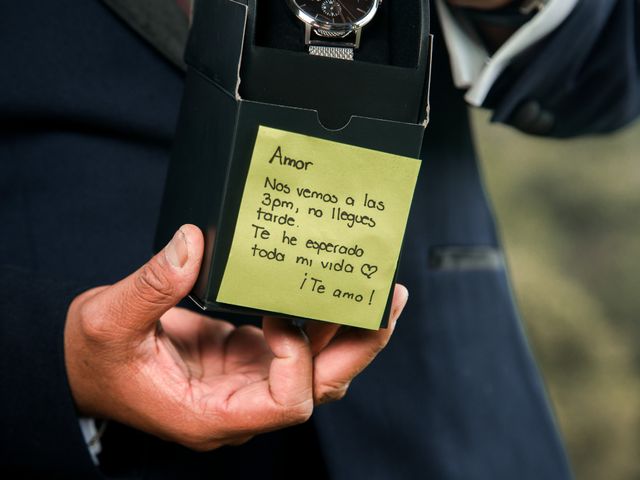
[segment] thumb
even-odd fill
[[[114,327],[119,327],[128,332],[136,332],[144,335],[151,329],[155,328],[157,322],[164,313],[174,306],[191,291],[196,280],[202,259],[204,242],[202,233],[199,228],[193,225],[184,225],[175,234],[167,246],[142,267],[126,278],[99,293],[94,300],[94,305],[102,314],[102,320],[108,322]]]

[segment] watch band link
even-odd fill
[[[345,60],[354,60],[354,49],[346,47],[325,46],[317,45],[309,45],[309,54],[314,55]]]

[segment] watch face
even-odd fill
[[[317,27],[335,30],[344,29],[350,29],[363,26],[373,18],[380,2],[379,0],[288,0],[289,4],[299,18],[305,22]]]

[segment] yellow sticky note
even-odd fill
[[[371,329],[379,328],[396,267],[420,164],[418,160],[261,126],[258,133],[245,186],[229,257],[217,298],[218,302]]]

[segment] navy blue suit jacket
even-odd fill
[[[80,431],[64,368],[63,331],[66,310],[72,298],[86,288],[119,280],[149,259],[182,86],[182,73],[148,45],[97,0],[81,2],[24,0],[5,4],[0,22],[0,325],[0,470],[20,468],[23,472],[97,479],[102,473],[92,464]],[[253,476],[287,478],[287,460],[301,456],[320,477],[327,473],[334,479],[569,479],[568,463],[513,304],[492,217],[481,185],[463,97],[453,86],[442,40],[436,42],[431,122],[425,138],[423,171],[419,180],[399,277],[412,296],[389,348],[354,382],[345,400],[319,408],[308,426],[258,437],[245,446],[198,454],[118,425],[109,426],[102,467],[111,476],[158,478],[248,478]],[[634,118],[640,108],[638,69],[638,3],[634,0],[583,0],[563,26],[507,69],[486,100],[496,119],[535,133],[560,136],[614,130]],[[539,112],[552,115],[553,121],[540,131]],[[290,477],[312,478],[310,474],[289,472]]]

